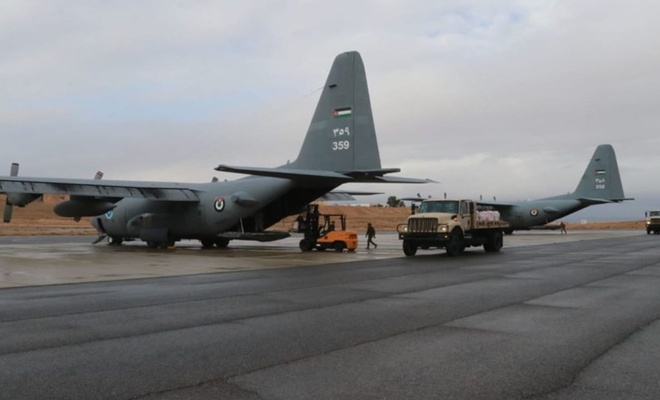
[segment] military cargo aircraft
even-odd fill
[[[511,226],[503,231],[509,234],[516,230],[527,230],[545,227],[549,229],[560,229],[560,224],[547,226],[547,224],[592,205],[600,204],[617,203],[627,200],[634,200],[630,198],[625,198],[615,153],[613,147],[608,144],[602,144],[597,147],[575,191],[567,194],[533,200],[508,202],[498,202],[478,201],[478,207],[498,211],[502,220],[507,221]],[[414,203],[426,200],[417,193],[417,197],[409,197],[400,199]]]
[[[597,147],[577,187],[573,193],[533,200],[504,203],[500,202],[479,202],[480,205],[489,206],[500,212],[502,219],[510,223],[510,227],[504,232],[511,233],[515,230],[527,230],[533,227],[543,225],[554,221],[592,205],[623,202],[632,198],[625,198],[615,153],[613,147],[608,144],[602,144]]]
[[[23,207],[46,193],[70,195],[69,199],[56,205],[54,210],[59,216],[77,218],[91,215],[93,226],[100,232],[99,241],[107,236],[110,244],[118,245],[127,240],[141,239],[150,247],[167,247],[182,239],[199,239],[203,247],[226,247],[232,239],[271,241],[288,236],[287,232],[271,232],[266,229],[285,217],[301,211],[305,205],[345,183],[425,183],[429,180],[386,176],[401,171],[397,168],[382,168],[381,164],[364,67],[361,57],[356,51],[339,54],[334,61],[297,159],[275,168],[262,168],[219,165],[215,170],[250,175],[230,182],[183,183],[18,177],[18,165],[13,166],[9,177],[0,177],[0,193],[7,193],[4,217],[5,223],[11,220],[13,205]]]

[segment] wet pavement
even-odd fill
[[[287,239],[266,243],[242,241],[232,241],[227,249],[202,249],[198,241],[181,241],[172,249],[148,249],[143,242],[130,242],[118,247],[105,245],[105,241],[96,245],[90,244],[96,237],[76,236],[0,237],[0,288],[23,286],[127,279],[260,269],[279,268],[385,259],[403,257],[400,240],[394,232],[378,233],[376,240],[378,248],[368,250],[364,248],[365,239],[361,238],[360,247],[354,252],[336,253],[332,251],[302,253],[297,246],[302,236],[295,235]],[[539,231],[519,232],[505,236],[503,253],[507,248],[641,235],[645,232],[620,230],[594,231],[584,230],[562,235],[556,231]],[[420,250],[418,254],[443,253],[442,249],[427,252]],[[471,248],[467,252],[480,252],[482,248]]]

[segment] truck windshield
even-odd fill
[[[425,201],[419,206],[418,213],[445,213],[458,214],[458,201]]]
[[[660,211],[650,211],[649,214],[649,216],[660,216]]]

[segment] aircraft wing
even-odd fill
[[[76,196],[119,199],[129,197],[163,201],[192,202],[198,202],[199,198],[195,190],[188,185],[179,183],[170,183],[143,181],[121,181],[85,179],[38,178],[28,177],[0,177],[0,193],[29,194],[64,194]]]
[[[223,165],[219,165],[215,170],[225,172],[238,173],[250,175],[273,177],[295,180],[324,179],[336,181],[344,183],[353,182],[368,183],[366,182],[381,183],[430,183],[435,181],[428,179],[422,179],[398,177],[388,177],[382,176],[389,173],[401,171],[397,168],[370,170],[359,170],[355,171],[339,172],[324,170],[313,170],[282,168],[267,168],[245,167]]]

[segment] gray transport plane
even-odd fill
[[[364,67],[361,57],[358,52],[347,52],[336,56],[297,159],[277,168],[261,168],[220,165],[215,170],[251,175],[234,181],[201,183],[170,183],[143,181],[118,181],[94,179],[73,179],[18,177],[18,164],[13,164],[10,177],[0,177],[0,193],[7,193],[4,222],[10,222],[14,205],[23,207],[46,193],[71,195],[69,199],[56,205],[54,210],[59,216],[77,218],[91,215],[93,226],[100,232],[99,241],[108,236],[110,244],[120,244],[125,240],[139,239],[146,242],[149,247],[165,247],[183,239],[196,239],[201,241],[203,247],[226,247],[232,239],[267,241],[280,239],[289,235],[285,232],[273,232],[265,230],[285,217],[300,212],[305,205],[346,183],[425,183],[429,180],[384,176],[401,170],[394,168],[382,168],[381,164]]]
[[[608,144],[602,144],[597,147],[576,189],[572,193],[534,200],[504,203],[500,202],[488,202],[478,201],[480,205],[491,207],[500,212],[502,218],[510,224],[511,228],[507,229],[506,233],[511,233],[515,230],[525,230],[552,222],[589,206],[599,204],[615,203],[633,199],[625,198],[615,153],[613,147]]]

